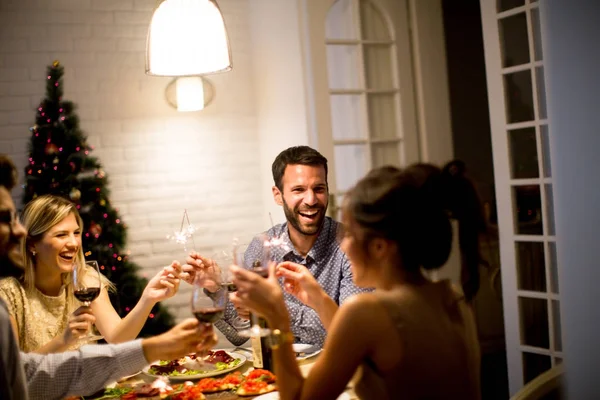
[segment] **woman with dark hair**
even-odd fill
[[[391,167],[384,167],[373,170],[349,191],[343,205],[343,221],[346,229],[341,247],[351,261],[354,283],[360,287],[376,287],[374,292],[355,295],[339,308],[324,292],[309,274],[289,263],[272,266],[269,278],[264,279],[253,273],[233,267],[238,292],[231,295],[232,301],[265,316],[273,332],[274,358],[280,396],[284,399],[335,399],[344,389],[357,370],[355,389],[360,398],[385,399],[401,398],[454,399],[479,399],[479,347],[474,317],[463,292],[475,293],[467,286],[457,291],[448,280],[432,282],[421,272],[439,269],[447,262],[452,246],[452,226],[446,196],[451,196],[444,171],[432,165],[418,164],[402,170]],[[290,323],[277,277],[284,277],[285,289],[316,310],[328,330],[328,334],[323,351],[305,379],[300,372],[291,346]],[[465,236],[475,231],[466,229],[463,240],[474,240]]]

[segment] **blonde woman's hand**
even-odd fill
[[[63,331],[62,338],[65,346],[69,346],[75,342],[81,337],[84,336],[95,322],[95,318],[90,307],[88,306],[81,306],[72,313],[67,323],[67,328]]]
[[[182,271],[181,278],[189,284],[193,284],[196,277],[201,278],[205,275],[216,276],[220,276],[221,270],[215,261],[207,257],[205,257],[194,251],[191,251],[186,259],[186,263],[182,267]],[[209,280],[205,280],[206,284],[204,288],[213,293],[220,289],[219,285],[214,284],[215,280]]]
[[[170,266],[165,267],[154,276],[148,283],[141,297],[153,303],[160,302],[173,296],[178,290],[180,282],[180,275],[182,271],[181,266],[178,261],[173,261]]]
[[[320,300],[325,293],[321,286],[307,268],[300,264],[289,262],[283,262],[278,264],[276,270],[276,276],[279,278],[283,277],[283,284],[284,290],[294,296],[303,303],[315,309],[315,304]]]

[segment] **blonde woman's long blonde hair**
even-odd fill
[[[21,216],[22,222],[28,233],[27,240],[23,241],[21,249],[25,267],[25,271],[21,281],[22,284],[27,291],[32,291],[35,287],[35,274],[36,262],[35,257],[30,250],[30,246],[38,241],[53,227],[71,214],[76,218],[79,227],[83,232],[83,221],[75,205],[67,199],[53,195],[42,195],[32,200],[25,206]],[[75,257],[75,267],[79,274],[85,274],[85,259],[82,246],[80,246]],[[71,279],[71,272],[63,274],[63,283],[66,288],[68,298],[75,304]],[[102,285],[110,290],[114,288],[113,284],[101,273]]]

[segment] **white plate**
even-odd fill
[[[254,400],[278,400],[280,399],[279,394],[276,390],[275,392],[272,392],[261,395],[254,398]],[[347,393],[343,393],[336,399],[339,400],[349,400],[352,398]]]
[[[296,343],[292,345],[293,350],[296,354],[296,360],[302,360],[310,358],[320,353],[322,349],[314,345]]]
[[[191,361],[186,363],[189,369],[199,369],[206,370],[203,373],[194,375],[179,375],[175,376],[163,375],[158,375],[152,374],[148,372],[151,366],[147,366],[142,370],[146,375],[154,378],[165,377],[172,381],[185,381],[198,379],[215,376],[227,373],[239,368],[245,363],[246,359],[244,355],[233,352],[227,351],[225,352],[235,359],[240,359],[239,363],[233,367],[227,369],[219,370],[214,369],[206,371],[207,367],[213,366],[211,364],[207,364],[203,366],[193,365],[196,361]],[[216,349],[212,351],[216,351],[220,349]]]
[[[297,343],[292,345],[294,353],[296,353],[296,359],[300,361],[310,358],[320,353],[323,350],[311,344],[301,344]],[[253,357],[252,348],[238,347],[233,351],[239,352],[245,355],[247,360],[251,362],[253,361]],[[302,355],[298,355],[299,352]]]

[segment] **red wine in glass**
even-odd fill
[[[73,285],[73,295],[86,306],[88,306],[100,295],[102,280],[97,261],[89,260],[85,262],[85,266],[74,266],[71,276]],[[87,334],[81,337],[80,340],[87,342],[95,341],[102,338],[102,336],[93,334],[92,330],[92,326],[90,323],[90,328]]]
[[[197,318],[199,322],[208,323],[213,323],[222,318],[225,310],[225,308],[217,307],[211,307],[207,308],[201,309],[196,309],[193,314]]]
[[[100,288],[84,288],[82,289],[78,289],[74,291],[74,296],[80,301],[84,303],[90,303],[96,299],[99,296],[100,292]]]

